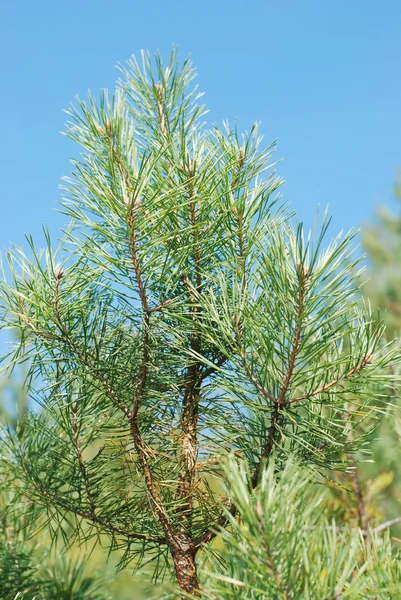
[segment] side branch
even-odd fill
[[[89,359],[87,355],[83,353],[71,339],[68,332],[61,321],[61,315],[59,305],[59,281],[60,275],[56,275],[57,280],[56,283],[55,301],[56,319],[56,323],[62,335],[52,334],[38,330],[29,318],[23,313],[19,315],[34,335],[47,341],[60,343],[60,345],[68,347],[78,358],[84,366],[86,366],[93,376],[99,381],[106,393],[117,407],[128,417],[129,411],[120,400],[118,396],[106,378],[99,371]]]
[[[143,397],[148,375],[150,318],[151,312],[149,308],[146,291],[142,276],[137,247],[137,240],[136,236],[134,207],[131,206],[128,219],[128,223],[130,230],[130,247],[135,276],[138,287],[140,300],[143,312],[143,324],[142,357],[139,372],[134,385],[134,389],[132,407],[129,418],[131,432],[133,439],[135,448],[138,455],[144,476],[146,485],[151,501],[151,506],[159,520],[162,526],[169,544],[173,544],[172,528],[169,517],[165,509],[161,495],[154,484],[152,472],[149,464],[144,442],[138,424],[138,413]]]
[[[148,372],[150,333],[150,316],[152,312],[149,306],[139,258],[135,216],[136,204],[132,195],[130,197],[128,219],[130,252],[143,313],[143,324],[142,357],[139,372],[134,385],[132,408],[129,415],[130,428],[135,448],[141,465],[151,502],[151,508],[161,525],[165,534],[167,542],[171,547],[174,543],[172,528],[169,517],[163,503],[162,497],[155,485],[145,446],[138,423],[138,413],[143,396],[147,380]],[[128,173],[124,170],[111,138],[112,146],[116,161],[126,182],[127,188],[131,188]]]
[[[287,404],[294,404],[307,399],[311,398],[320,394],[328,391],[335,386],[346,380],[350,378],[356,374],[373,361],[374,355],[370,353],[364,357],[362,361],[352,369],[343,375],[335,379],[334,379],[313,391],[310,392],[289,400]]]
[[[266,399],[270,401],[275,404],[279,403],[278,402],[278,398],[269,393],[265,388],[253,374],[251,369],[248,364],[245,352],[239,343],[237,339],[237,345],[238,351],[240,355],[242,364],[246,374],[258,392]]]
[[[239,211],[234,205],[234,212],[237,222],[238,230],[237,234],[238,240],[238,252],[242,281],[242,290],[244,291],[247,285],[246,268],[246,250],[245,243],[243,211]],[[245,152],[244,148],[240,148],[239,153],[237,170],[231,184],[231,193],[235,192],[240,181],[241,174],[245,163]]]
[[[114,525],[107,520],[95,513],[88,512],[80,509],[79,507],[71,505],[68,503],[57,497],[52,496],[43,491],[42,492],[43,498],[49,500],[54,504],[86,520],[95,524],[100,525],[111,532],[133,540],[142,541],[158,544],[166,544],[167,542],[166,538],[159,536],[155,536],[129,530]]]
[[[265,445],[261,456],[251,480],[252,486],[255,487],[258,482],[263,462],[269,458],[273,450],[275,438],[277,434],[282,409],[289,403],[286,400],[286,395],[290,385],[295,366],[300,344],[304,311],[306,287],[308,272],[302,263],[298,265],[299,287],[296,321],[295,329],[288,366],[278,398],[276,399],[270,396],[263,387],[260,391],[263,395],[273,401],[273,407],[270,425]]]
[[[291,382],[292,377],[296,362],[297,354],[300,346],[305,300],[306,285],[308,272],[302,263],[298,265],[299,285],[299,290],[298,305],[296,321],[296,325],[288,367],[287,371],[285,375],[279,396],[278,403],[281,405],[285,404],[285,397]]]

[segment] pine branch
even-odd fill
[[[278,405],[282,406],[287,403],[285,399],[291,380],[295,366],[300,344],[303,320],[303,316],[305,300],[306,287],[308,272],[305,266],[301,262],[298,266],[299,286],[299,295],[297,303],[296,327],[294,335],[288,368],[284,378],[280,393],[278,399]]]
[[[197,429],[199,414],[199,409],[201,362],[196,361],[188,366],[184,384],[184,395],[182,405],[181,430],[182,434],[181,443],[181,457],[183,471],[180,475],[176,496],[178,503],[177,513],[187,513],[189,522],[192,520],[193,505],[194,501],[193,490],[195,479],[198,448],[197,443]],[[200,250],[195,202],[194,197],[193,181],[195,177],[196,162],[194,161],[183,169],[187,178],[187,185],[191,226],[191,233],[193,238],[194,250],[196,294],[201,294],[202,286],[202,260]],[[201,351],[197,319],[199,319],[199,311],[190,289],[191,316],[193,323],[194,330],[191,336],[190,346],[192,353],[199,356]]]
[[[75,447],[80,469],[84,483],[86,493],[90,508],[90,514],[95,515],[95,505],[90,486],[90,484],[85,462],[83,458],[82,451],[80,445],[79,438],[78,415],[78,407],[76,403],[71,405],[72,417],[72,429],[74,445]]]
[[[151,501],[151,507],[160,522],[165,533],[167,542],[171,547],[174,543],[171,522],[164,506],[162,497],[156,487],[147,457],[146,446],[142,437],[137,420],[147,380],[149,355],[149,347],[150,315],[161,308],[150,309],[148,301],[139,258],[136,226],[135,211],[139,204],[139,199],[135,199],[135,193],[131,192],[128,204],[128,217],[129,243],[133,267],[143,313],[143,324],[142,357],[138,376],[134,385],[132,408],[129,414],[129,420],[131,433],[144,476],[146,485]],[[132,189],[129,175],[124,167],[114,143],[111,123],[107,131],[110,142],[114,159],[126,184],[128,190]]]
[[[63,501],[59,496],[52,496],[43,491],[41,492],[44,499],[50,500],[53,504],[73,513],[89,522],[100,525],[111,532],[125,537],[129,539],[148,542],[158,544],[166,544],[167,542],[166,538],[159,536],[155,536],[132,531],[131,530],[122,528],[114,525],[104,518],[95,513],[85,511],[76,506],[75,506]]]
[[[298,265],[299,287],[299,292],[297,306],[296,324],[288,367],[283,382],[278,398],[271,397],[257,381],[255,385],[260,392],[267,398],[273,402],[273,407],[270,425],[266,442],[260,459],[251,480],[252,485],[255,487],[258,483],[259,477],[263,464],[270,456],[272,452],[280,418],[281,410],[288,403],[285,399],[291,380],[295,365],[301,339],[302,323],[305,300],[306,285],[308,272],[302,263]]]
[[[295,398],[288,400],[288,404],[294,404],[302,401],[316,396],[326,392],[343,382],[349,379],[360,371],[372,362],[374,357],[374,356],[371,352],[364,357],[362,361],[353,368],[343,375],[321,386],[317,389],[309,393],[304,394]]]
[[[257,377],[254,376],[250,367],[248,364],[246,355],[244,349],[240,346],[238,334],[237,335],[237,347],[242,363],[243,368],[249,379],[252,383],[258,392],[266,399],[270,401],[274,404],[278,404],[278,398],[269,393],[265,388],[260,382]]]
[[[116,393],[106,378],[99,371],[94,365],[95,361],[91,362],[88,358],[86,354],[84,355],[75,343],[71,339],[68,332],[63,325],[61,321],[58,320],[58,324],[63,334],[59,335],[50,334],[47,332],[39,331],[25,314],[21,314],[20,316],[31,331],[40,338],[50,341],[59,343],[61,347],[68,347],[79,359],[83,365],[87,367],[90,372],[101,384],[106,393],[118,408],[127,416],[129,415],[129,410],[120,401]]]
[[[268,563],[269,568],[273,571],[274,577],[278,588],[284,600],[288,600],[289,596],[287,591],[283,583],[280,573],[269,544],[267,540],[267,535],[265,534],[263,535],[265,529],[263,519],[263,511],[262,507],[259,502],[256,507],[257,516],[259,525],[262,533],[263,538],[262,545],[263,549],[267,557]]]
[[[393,526],[401,523],[401,517],[398,517],[391,519],[381,524],[370,530],[366,530],[366,528],[363,532],[365,536],[366,535],[372,533],[376,534],[386,530],[387,529]]]

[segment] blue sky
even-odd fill
[[[334,217],[332,231],[357,226],[371,218],[377,203],[390,201],[397,169],[401,164],[401,3],[397,0],[279,0],[249,1],[206,0],[195,2],[180,0],[149,1],[123,0],[71,0],[67,2],[15,0],[3,0],[0,7],[1,85],[0,105],[2,128],[0,139],[1,210],[0,229],[0,250],[12,243],[22,244],[25,232],[32,232],[40,242],[41,223],[47,223],[56,237],[64,218],[55,212],[61,176],[69,173],[69,159],[78,155],[79,149],[60,134],[65,118],[63,111],[76,94],[84,97],[89,87],[95,95],[103,87],[113,88],[117,73],[113,66],[144,48],[152,51],[159,49],[167,56],[172,44],[178,45],[182,59],[190,52],[199,72],[199,83],[210,109],[209,121],[216,122],[237,117],[240,128],[248,128],[254,120],[261,120],[266,143],[278,137],[278,156],[284,159],[277,169],[287,181],[283,193],[307,224],[311,224],[317,205],[328,205]]]

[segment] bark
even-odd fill
[[[173,558],[176,578],[179,588],[185,592],[199,598],[199,584],[195,559],[196,552],[197,550],[189,537],[184,534],[175,537],[176,542],[172,548],[171,546],[171,553]]]

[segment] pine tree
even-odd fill
[[[167,66],[143,53],[141,66],[132,58],[124,68],[114,96],[103,91],[98,104],[93,97],[70,109],[66,134],[85,149],[66,182],[62,210],[71,220],[57,249],[53,250],[49,232],[45,231],[46,248],[39,252],[29,236],[29,255],[16,248],[8,253],[9,282],[4,276],[1,291],[4,326],[18,328],[22,341],[7,358],[11,367],[26,358],[22,349],[30,344],[29,392],[44,410],[29,415],[22,437],[6,437],[11,458],[6,466],[32,503],[42,506],[60,534],[71,540],[108,539],[110,550],[124,549],[121,567],[154,559],[156,577],[171,568],[182,594],[200,595],[197,555],[237,513],[236,499],[222,498],[223,457],[232,452],[248,465],[250,488],[256,488],[271,457],[280,471],[292,455],[317,472],[344,467],[343,453],[352,454],[365,437],[352,433],[360,421],[374,425],[374,410],[396,379],[388,375],[388,366],[398,361],[398,351],[381,344],[382,327],[375,324],[359,296],[350,233],[323,246],[329,221],[326,217],[315,236],[306,235],[278,194],[281,182],[272,165],[273,145],[264,149],[257,124],[244,136],[228,125],[206,129],[203,125],[205,110],[193,81],[195,73],[189,59],[180,66],[173,51]]]

